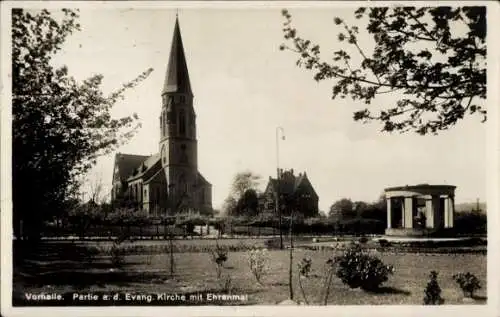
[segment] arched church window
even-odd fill
[[[166,134],[166,121],[165,119],[166,115],[165,111],[162,111],[161,120],[161,124],[162,136],[165,136]]]
[[[165,165],[166,161],[166,151],[165,146],[166,145],[162,146],[161,154],[162,160],[162,161]]]
[[[186,131],[186,117],[185,112],[182,108],[179,113],[179,131],[180,135],[185,135]]]
[[[175,124],[176,122],[175,112],[172,110],[173,111],[168,111],[167,114],[167,124]]]
[[[180,98],[180,103],[185,103],[185,96],[181,95]]]
[[[160,120],[160,124],[161,134],[162,136],[164,135],[164,131],[163,127],[164,129],[163,122],[163,112],[162,114],[159,118]]]

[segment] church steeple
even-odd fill
[[[167,70],[162,94],[178,93],[192,95],[191,87],[189,77],[182,40],[180,30],[177,14],[174,29],[173,36]]]

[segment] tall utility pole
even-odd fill
[[[279,221],[280,244],[280,249],[284,248],[283,244],[282,225],[282,214],[280,204],[280,195],[281,175],[279,165],[279,136],[281,131],[281,139],[285,141],[284,129],[281,127],[277,127],[276,130],[276,157],[277,175],[276,198],[276,208],[278,213]]]

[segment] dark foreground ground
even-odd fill
[[[108,253],[89,256],[79,245],[53,243],[38,248],[39,252],[18,249],[14,268],[13,306],[36,305],[48,306],[71,305],[236,305],[277,304],[289,297],[288,275],[289,255],[288,250],[269,250],[265,274],[260,285],[250,271],[248,251],[243,251],[252,246],[264,246],[264,240],[247,239],[220,242],[229,248],[234,243],[233,252],[228,252],[228,259],[222,270],[221,277],[217,278],[216,265],[212,262],[210,252],[203,248],[189,252],[189,244],[197,244],[197,240],[176,242],[188,245],[183,252],[174,253],[175,264],[174,277],[170,276],[170,255],[165,252],[149,252],[145,249],[138,248],[139,254],[124,255],[124,264],[120,267],[114,266]],[[385,263],[395,266],[395,272],[376,294],[350,289],[334,276],[328,300],[329,305],[391,305],[396,304],[421,305],[430,270],[439,271],[438,279],[446,304],[464,304],[462,292],[452,279],[452,275],[461,272],[471,272],[478,277],[482,285],[473,304],[486,304],[486,255],[478,253],[437,254],[421,253],[399,253],[374,251]],[[318,250],[294,249],[293,282],[295,299],[304,302],[304,295],[310,304],[320,304],[324,294],[325,263],[336,252],[328,249]],[[313,259],[311,276],[307,279],[302,280],[303,293],[300,288],[297,277],[297,264],[305,256]],[[60,295],[60,300],[34,300],[27,297],[42,294]],[[219,295],[233,295],[224,297]]]

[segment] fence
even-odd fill
[[[246,225],[237,224],[233,225],[229,224],[225,224],[212,226],[196,226],[187,224],[181,225],[155,224],[124,224],[120,225],[102,224],[89,224],[85,228],[73,225],[61,226],[45,226],[42,236],[51,238],[56,237],[62,237],[97,238],[102,239],[115,237],[125,235],[132,237],[139,237],[147,239],[166,239],[171,235],[179,237],[198,236],[241,236],[252,237],[277,236],[281,233],[278,225],[270,226]],[[327,224],[318,223],[310,224],[301,223],[293,225],[293,235],[354,235],[381,234],[384,230],[384,226],[380,224],[371,222],[357,222],[349,225]],[[289,228],[288,223],[283,223],[281,229],[282,233],[286,236],[289,232]]]

